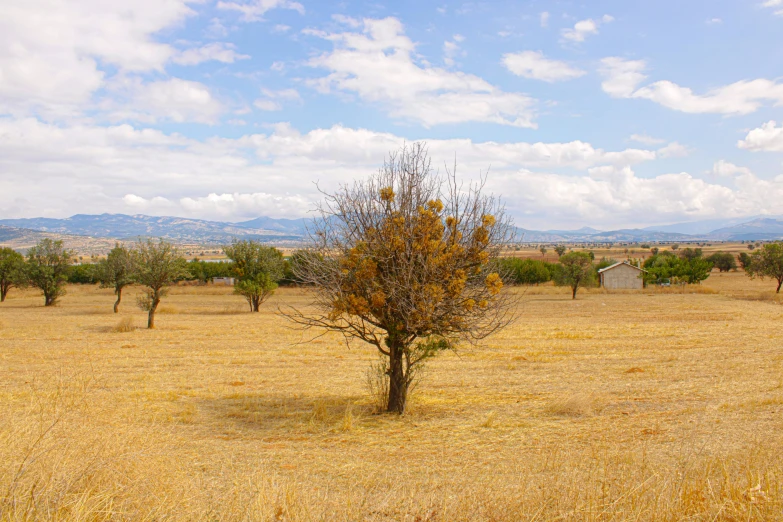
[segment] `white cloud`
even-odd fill
[[[235,50],[236,46],[230,43],[214,42],[198,48],[187,49],[181,52],[173,58],[174,62],[181,65],[196,65],[208,61],[218,61],[224,63],[232,63],[237,60],[250,59],[249,55],[238,54]]]
[[[212,18],[207,28],[204,33],[206,37],[214,39],[222,38],[226,37],[229,33],[229,29],[224,26],[220,19],[216,18]]]
[[[629,139],[629,140],[648,145],[653,145],[665,143],[666,140],[656,138],[643,134],[632,134]]]
[[[170,45],[158,42],[153,36],[158,32],[179,23],[194,13],[189,6],[192,0],[135,0],[131,2],[111,2],[100,0],[84,0],[76,2],[4,2],[0,19],[0,112],[23,113],[38,109],[57,114],[73,112],[90,100],[93,93],[103,86],[107,74],[100,68],[104,63],[113,66],[123,73],[134,72],[160,71],[177,51]]]
[[[560,32],[565,42],[578,43],[584,42],[588,35],[598,35],[598,30],[601,25],[612,22],[615,19],[609,15],[605,15],[600,19],[588,19],[579,21],[570,29],[564,29]]]
[[[646,67],[645,62],[640,60],[634,61],[616,57],[609,57],[601,60],[601,66],[599,71],[605,78],[601,85],[603,90],[613,97],[622,98],[626,98],[633,97],[635,88],[647,77],[642,72]]]
[[[710,18],[712,19],[708,19],[704,22],[708,25],[718,25],[723,23],[721,22],[723,22],[721,18]]]
[[[273,100],[265,99],[259,99],[254,102],[254,106],[260,110],[265,111],[279,111],[283,109],[282,104]]]
[[[443,47],[444,59],[444,64],[449,67],[455,66],[455,58],[461,51],[460,43],[464,41],[464,37],[459,34],[454,34],[451,41],[444,41]],[[463,57],[465,55],[464,51],[460,53]]]
[[[309,82],[324,94],[335,90],[356,94],[363,100],[382,105],[393,118],[416,121],[426,126],[474,121],[491,122],[506,125],[535,128],[533,108],[535,101],[525,94],[504,92],[481,78],[470,74],[449,71],[416,62],[414,58],[415,45],[404,33],[402,24],[396,18],[364,19],[362,33],[330,33],[307,29],[305,33],[331,41],[336,46],[334,50],[310,59],[309,65],[331,71],[328,76]]]
[[[772,8],[783,7],[783,0],[768,0],[761,5],[764,7],[768,7]],[[783,9],[779,9],[779,10],[774,11],[774,14],[779,16],[783,16]]]
[[[64,216],[79,212],[114,212],[162,214],[237,221],[262,215],[303,217],[320,197],[312,182],[317,181],[326,190],[368,175],[378,167],[387,153],[409,140],[397,135],[339,126],[302,133],[283,123],[266,134],[248,134],[237,139],[213,138],[198,140],[128,125],[105,127],[82,125],[63,127],[29,119],[0,118],[0,205],[6,217],[39,215]],[[649,150],[605,151],[586,142],[552,143],[516,143],[476,142],[466,139],[431,140],[427,143],[435,166],[457,159],[460,177],[474,178],[491,165],[487,190],[502,196],[522,226],[548,228],[588,222],[598,227],[631,226],[655,219],[659,222],[783,212],[783,179],[761,180],[740,166],[728,181],[733,187],[708,182],[683,172],[640,178],[628,165],[655,160],[660,154]],[[571,169],[568,174],[551,170]]]
[[[645,62],[640,60],[627,60],[616,57],[602,59],[600,71],[605,78],[601,88],[615,98],[634,98],[647,99],[668,108],[688,113],[709,113],[742,115],[754,112],[760,108],[763,102],[773,102],[775,106],[783,105],[783,85],[766,79],[745,80],[711,90],[703,95],[694,94],[692,90],[668,81],[658,81],[643,87],[638,86],[647,78],[643,72],[646,68]]]
[[[333,14],[332,19],[337,22],[355,29],[361,27],[362,23],[361,21],[355,18],[346,15],[338,14]]]
[[[564,62],[545,58],[542,52],[538,51],[521,51],[523,52],[509,53],[503,55],[502,63],[509,71],[518,76],[550,82],[565,81],[580,77],[587,73],[583,70],[573,67]]]
[[[737,174],[750,175],[751,173],[750,169],[744,167],[740,167],[724,160],[720,160],[714,163],[711,173],[712,175],[720,177],[730,177]]]
[[[547,28],[550,16],[550,13],[545,11],[540,13],[539,18],[540,26],[543,28]]]
[[[127,103],[115,108],[111,113],[110,118],[115,120],[128,119],[134,119],[147,122],[154,122],[160,120],[168,120],[180,122],[216,123],[224,109],[222,104],[216,99],[205,85],[197,82],[184,80],[177,78],[166,80],[156,81],[144,84],[135,81],[123,86],[125,92],[118,92],[128,97]],[[105,107],[109,109],[117,105],[117,101],[109,101]]]
[[[386,155],[410,139],[392,134],[338,126],[301,133],[286,124],[279,124],[269,134],[249,134],[236,139],[214,138],[196,140],[151,129],[139,129],[127,124],[107,127],[85,125],[64,127],[43,123],[35,119],[15,120],[0,117],[0,205],[6,217],[43,214],[64,216],[79,212],[139,212],[181,214],[205,218],[224,217],[226,212],[204,202],[200,211],[195,205],[188,210],[180,205],[184,197],[197,202],[211,194],[255,194],[261,192],[283,200],[292,194],[313,203],[320,197],[311,182],[318,181],[326,188],[364,177],[378,167]],[[491,166],[493,176],[523,168],[584,169],[599,165],[626,165],[655,160],[655,151],[633,149],[606,151],[584,142],[554,143],[479,143],[465,139],[431,140],[428,144],[435,166],[457,158],[462,175],[474,177]],[[299,201],[279,215],[300,216],[313,207]],[[268,213],[259,208],[243,214],[245,207],[237,206],[235,217],[239,219]],[[16,202],[22,196],[33,202],[24,206]],[[501,185],[495,185],[498,194],[506,189]]]
[[[762,212],[783,213],[783,179],[762,180],[749,173],[735,178],[736,188],[710,183],[684,172],[658,175],[654,177],[637,177],[630,167],[597,167],[589,170],[590,176],[570,176],[546,173],[538,173],[523,169],[515,173],[504,174],[502,180],[494,180],[505,187],[503,193],[507,201],[513,201],[512,214],[530,216],[516,219],[532,227],[545,228],[553,221],[574,226],[588,222],[603,227],[625,227],[649,225],[651,220],[661,223],[721,217],[734,217],[754,215]]]
[[[241,20],[245,22],[253,22],[262,21],[265,13],[273,9],[284,9],[295,10],[301,14],[305,14],[305,10],[301,3],[289,0],[253,0],[249,2],[228,2],[220,0],[217,4],[218,9],[238,11],[242,14]]]
[[[762,127],[749,131],[744,140],[738,141],[738,147],[744,149],[756,152],[759,151],[766,151],[783,152],[783,124],[778,128],[775,121],[769,121],[762,125]]]
[[[676,142],[672,142],[666,146],[661,148],[657,150],[658,157],[663,158],[681,157],[689,155],[689,149],[681,144]]]
[[[282,101],[302,101],[299,92],[294,89],[285,89],[277,91],[266,89],[262,89],[263,98],[258,99],[253,103],[257,108],[263,111],[278,111],[283,109]]]
[[[263,214],[274,216],[286,215],[287,216],[300,214],[303,209],[312,209],[312,199],[296,194],[277,195],[261,192],[253,193],[211,193],[205,197],[186,197],[179,200],[181,207],[188,213],[192,215],[207,215],[230,219],[236,216],[257,216]]]

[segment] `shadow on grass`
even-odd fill
[[[247,391],[238,391],[221,398],[201,400],[197,402],[200,412],[208,418],[209,423],[224,429],[228,426],[242,430],[252,430],[265,436],[283,439],[290,439],[303,434],[315,434],[344,433],[360,427],[365,427],[382,422],[400,418],[395,415],[378,414],[368,395],[334,396],[278,397],[263,396],[261,392]],[[245,383],[236,382],[227,384],[240,388]]]

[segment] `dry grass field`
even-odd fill
[[[327,336],[309,343],[274,312],[278,306],[307,303],[306,290],[284,288],[257,314],[247,313],[244,301],[222,287],[177,287],[163,303],[156,331],[143,330],[144,317],[128,294],[120,316],[112,314],[112,291],[72,286],[59,307],[46,309],[36,293],[13,291],[0,311],[0,520],[365,520],[369,521],[556,520],[783,520],[783,308],[770,282],[749,281],[742,273],[715,274],[699,287],[622,292],[584,291],[572,302],[568,289],[546,286],[523,289],[518,322],[479,346],[445,354],[430,363],[405,417],[376,415],[366,385],[368,369],[377,359],[368,347]]]

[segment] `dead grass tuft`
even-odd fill
[[[486,428],[493,428],[497,426],[497,413],[494,411],[490,411],[487,416],[485,420],[480,424],[481,427]]]
[[[133,317],[127,316],[121,319],[116,326],[113,327],[111,331],[115,333],[126,333],[135,331],[136,327],[134,323]]]
[[[582,417],[592,415],[594,411],[595,401],[593,397],[583,394],[577,394],[566,398],[557,400],[551,403],[546,409],[547,413],[557,416],[574,417]]]
[[[638,373],[643,373],[645,370],[643,368],[639,367],[632,367],[627,370],[623,373],[629,374]]]

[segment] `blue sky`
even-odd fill
[[[460,176],[474,179],[489,168],[488,189],[502,196],[518,225],[530,228],[626,227],[783,212],[783,0],[658,2],[493,1],[489,2],[346,2],[274,0],[169,0],[105,1],[8,0],[0,23],[0,206],[2,217],[63,217],[76,213],[123,212],[238,221],[258,216],[304,217],[318,199],[315,182],[327,190],[374,172],[386,154],[406,141],[427,140],[435,165],[458,161]]]

